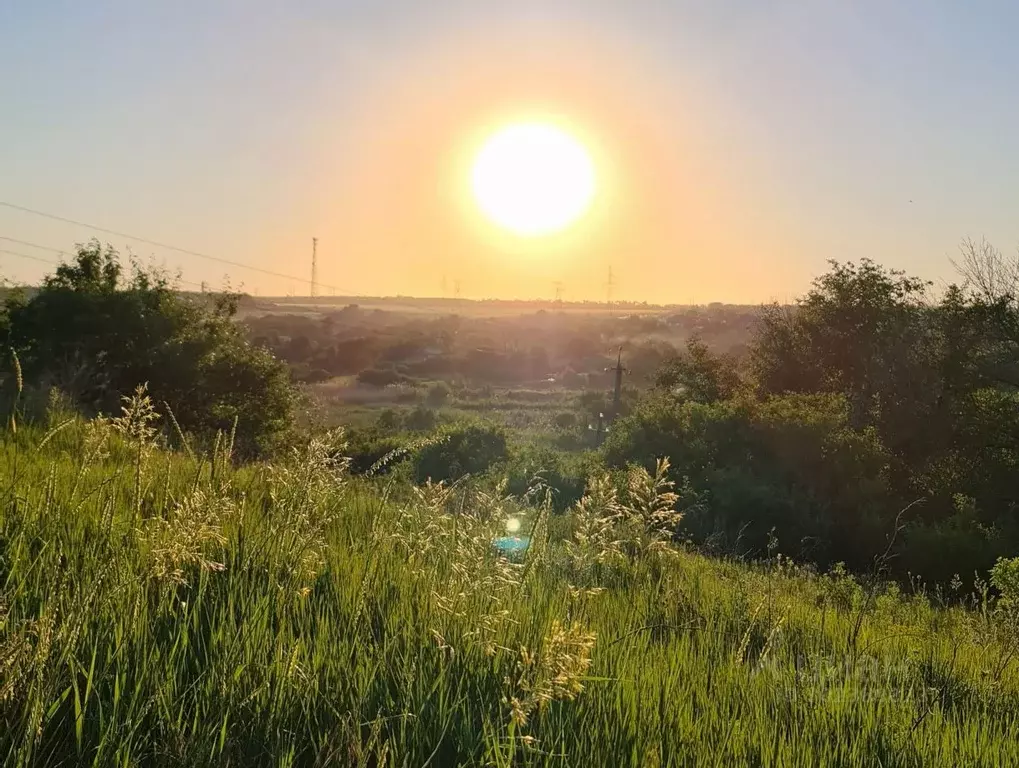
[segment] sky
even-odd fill
[[[225,284],[261,295],[308,294],[312,237],[318,238],[320,292],[347,295],[452,295],[474,298],[550,298],[558,281],[567,300],[604,299],[610,267],[615,298],[659,303],[788,301],[803,293],[831,260],[867,258],[939,282],[954,279],[951,259],[963,237],[985,238],[1010,253],[1019,241],[1019,47],[1014,44],[1019,5],[1005,0],[713,0],[515,0],[511,3],[443,0],[184,0],[142,3],[117,0],[3,0],[0,4],[0,201],[277,273],[270,275],[0,206],[0,275],[13,282],[35,282],[53,267],[2,250],[53,260],[93,235],[180,274],[191,283]],[[545,118],[567,126],[593,156],[599,183],[593,208],[580,223],[555,237],[523,240],[484,221],[469,195],[469,166],[483,139],[502,125]]]

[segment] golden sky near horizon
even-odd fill
[[[306,0],[298,4],[182,2],[163,6],[115,0],[61,6],[44,0],[0,9],[0,67],[21,73],[0,83],[7,119],[0,121],[0,200],[296,277],[291,281],[104,234],[116,246],[178,270],[192,283],[229,281],[259,295],[307,292],[312,237],[319,241],[319,281],[348,295],[440,295],[459,283],[464,298],[551,298],[560,282],[566,299],[602,299],[610,266],[617,298],[652,302],[785,301],[803,293],[831,259],[869,258],[923,277],[952,279],[950,258],[962,238],[986,236],[1007,251],[1017,238],[1013,202],[1019,198],[1019,102],[1010,97],[1019,54],[996,17],[968,14],[944,0],[813,4],[727,0],[706,4],[675,0],[525,0],[501,5],[451,0]],[[591,208],[576,225],[548,238],[520,238],[482,215],[471,189],[472,167],[484,140],[506,125],[538,122],[564,126],[593,159],[598,188]],[[64,251],[95,232],[0,207],[0,235]],[[49,269],[43,263],[3,256],[0,271],[9,280],[35,282]],[[26,254],[53,259],[52,251],[17,244]],[[114,34],[117,45],[92,46]]]
[[[399,269],[370,284],[394,286],[389,291],[435,295],[459,281],[464,295],[474,297],[551,296],[554,282],[563,282],[566,299],[603,298],[610,266],[617,282],[616,295],[662,302],[753,294],[762,279],[781,279],[782,267],[775,264],[776,212],[732,216],[752,191],[750,167],[742,179],[713,166],[717,138],[699,133],[695,114],[687,114],[649,79],[633,71],[633,65],[586,40],[578,51],[564,45],[541,57],[499,56],[489,45],[454,56],[428,55],[413,83],[394,83],[384,102],[358,118],[364,132],[360,153],[346,173],[330,180],[322,198],[335,201],[333,217],[319,237],[328,253],[372,254],[364,269]],[[470,188],[471,167],[486,139],[503,127],[523,122],[550,123],[565,129],[592,156],[598,189],[588,215],[558,234],[526,239],[499,227],[481,215]],[[690,110],[711,108],[690,98]],[[764,213],[770,207],[764,199],[754,204]],[[748,292],[732,284],[745,279]]]

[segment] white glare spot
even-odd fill
[[[519,519],[515,518],[509,518],[506,523],[506,529],[507,533],[515,533],[519,531],[521,526]]]

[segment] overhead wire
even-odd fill
[[[312,281],[308,278],[303,278],[262,268],[236,261],[160,242],[155,240],[110,229],[4,201],[0,201],[0,206],[10,209],[53,220],[114,236],[200,258],[283,279],[311,285]],[[320,283],[317,287],[338,291],[336,286]]]
[[[7,249],[0,248],[0,253],[14,256],[52,265],[59,266],[62,262],[55,260],[48,259]],[[68,255],[67,252],[55,248],[13,238],[6,236],[0,235],[0,240],[17,243],[23,245],[64,255]],[[198,283],[184,279],[181,277],[176,277],[173,281],[203,289],[205,284]]]

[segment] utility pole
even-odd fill
[[[317,237],[312,238],[313,245],[311,267],[311,272],[310,293],[311,297],[317,296]]]
[[[617,419],[621,411],[621,400],[623,375],[630,371],[622,366],[621,359],[621,346],[617,354],[617,362],[614,367],[606,368],[605,372],[614,371],[614,390],[611,410],[607,413],[598,412],[596,423],[593,429],[595,433],[595,445],[600,446],[603,442],[610,425]]]
[[[617,363],[615,367],[607,369],[614,372],[614,389],[612,410],[610,416],[611,420],[615,420],[619,415],[621,407],[621,396],[623,376],[628,371],[621,365],[621,346],[617,355]]]

